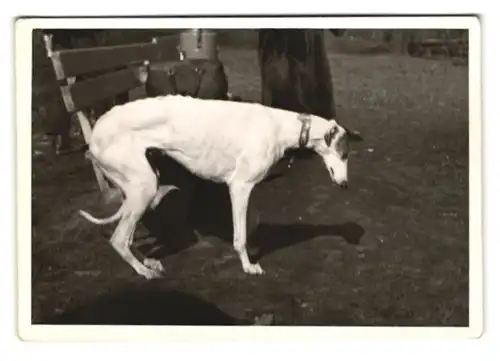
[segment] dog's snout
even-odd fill
[[[347,189],[348,187],[348,182],[346,181],[341,181],[343,182],[339,183],[339,186],[343,189]]]

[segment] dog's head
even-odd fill
[[[350,145],[354,142],[358,142],[363,140],[359,132],[354,132],[340,125],[334,121],[330,121],[330,125],[327,126],[326,131],[322,131],[319,135],[317,132],[313,144],[314,150],[321,156],[326,166],[332,180],[335,183],[343,188],[347,188],[348,182],[348,161],[350,149]]]

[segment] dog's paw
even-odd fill
[[[264,273],[263,269],[261,267],[258,263],[254,264],[249,264],[244,266],[243,268],[245,273],[255,275],[263,275]]]
[[[158,272],[159,273],[163,273],[164,271],[164,269],[160,261],[156,259],[150,258],[145,258],[143,262],[144,265],[150,269]]]
[[[148,280],[150,280],[160,278],[162,277],[162,272],[146,267],[138,269],[137,273],[141,276],[142,276]]]

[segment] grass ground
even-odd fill
[[[34,159],[33,206],[37,224],[32,242],[33,284],[32,322],[162,324],[220,324],[247,323],[263,313],[273,313],[277,325],[369,325],[468,326],[468,246],[468,68],[452,66],[448,61],[425,60],[393,55],[332,55],[330,57],[340,122],[361,132],[366,140],[355,147],[350,162],[350,189],[345,191],[333,186],[319,159],[301,160],[284,176],[259,185],[252,194],[249,217],[251,251],[267,273],[261,277],[245,275],[231,245],[231,225],[226,189],[207,183],[192,221],[202,236],[197,242],[179,230],[176,210],[182,202],[181,194],[173,195],[160,208],[166,238],[151,246],[161,255],[166,274],[164,278],[148,282],[138,277],[119,257],[107,242],[106,231],[79,218],[77,210],[83,207],[98,215],[104,215],[97,202],[97,191],[91,168],[81,155],[69,155],[55,162],[42,155]],[[260,100],[260,84],[256,53],[251,50],[222,48],[221,54],[229,79],[231,91],[249,100]],[[34,147],[40,148],[39,137],[34,136]]]

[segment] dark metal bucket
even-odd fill
[[[217,39],[217,35],[214,30],[206,29],[189,29],[180,33],[180,50],[186,59],[218,59]]]

